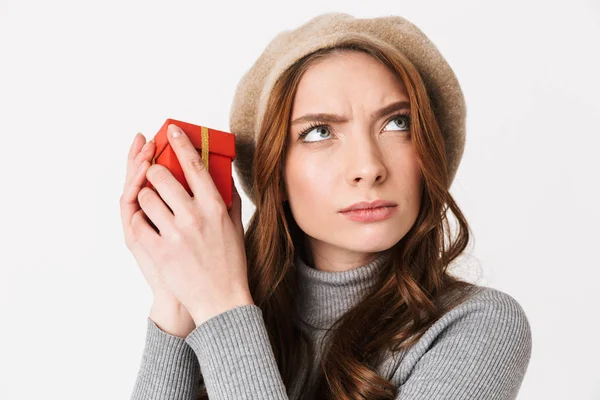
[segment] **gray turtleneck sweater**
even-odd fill
[[[507,400],[516,398],[530,360],[532,344],[530,325],[523,309],[513,297],[499,290],[477,285],[470,298],[444,315],[410,348],[384,357],[377,373],[397,386],[396,400],[455,400],[468,399]],[[313,387],[313,378],[306,387],[295,384],[286,391],[269,340],[261,309],[255,305],[244,305],[219,314],[201,324],[185,338],[170,335],[160,329],[148,318],[145,348],[131,400],[164,399],[194,399],[204,384],[211,400],[234,399],[266,399],[279,400],[298,399],[301,393]],[[328,327],[359,302],[376,281],[378,270],[389,255],[389,251],[367,265],[344,272],[327,272],[308,267],[299,256],[295,260],[301,289],[298,298],[300,318],[317,328],[303,327],[318,349]],[[297,384],[305,374],[318,368],[319,354],[315,354],[313,364],[305,367]]]

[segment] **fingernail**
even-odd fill
[[[171,135],[174,139],[175,138],[181,135],[182,132],[180,128],[175,125],[170,125],[171,131]]]

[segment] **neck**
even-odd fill
[[[392,252],[389,249],[378,254],[376,258],[369,262],[357,267],[344,271],[330,271],[315,269],[299,255],[296,256],[296,268],[299,287],[297,303],[298,311],[301,320],[314,327],[327,329],[348,311],[359,303],[366,294],[371,290],[378,279],[380,271]]]

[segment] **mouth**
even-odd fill
[[[367,202],[363,201],[361,202],[355,203],[341,210],[340,212],[345,212],[364,209],[374,209],[384,207],[388,207],[397,206],[397,204],[391,201],[389,201],[380,199],[372,202]]]
[[[371,222],[383,220],[393,216],[397,209],[396,205],[392,206],[387,206],[372,208],[355,209],[346,211],[342,211],[341,214],[354,221],[361,222]]]

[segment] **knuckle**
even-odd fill
[[[229,216],[229,211],[221,198],[218,198],[215,202],[217,211],[220,216]]]
[[[184,241],[184,239],[183,235],[180,231],[176,230],[175,231],[171,233],[168,237],[168,239],[171,245],[169,248],[177,248],[181,247]],[[166,254],[160,253],[160,255],[166,256]]]
[[[213,201],[209,201],[206,205],[206,209],[209,215],[211,215],[217,218],[222,218],[226,215],[228,215],[227,209],[226,208],[223,202],[218,199],[214,199]]]
[[[155,174],[155,182],[159,184],[167,182],[169,177],[166,171],[160,171],[156,173]]]
[[[142,188],[139,192],[137,198],[138,196],[138,201],[140,205],[145,205],[150,204],[153,200],[152,189],[148,188]]]
[[[159,164],[154,164],[148,169],[147,173],[151,180],[159,184],[163,183],[167,181],[169,177],[168,169],[165,167]]]
[[[190,230],[196,230],[202,225],[201,223],[201,219],[198,215],[194,214],[187,214],[183,219],[181,223],[183,228],[183,229]]]
[[[131,191],[129,190],[125,190],[121,195],[119,199],[119,205],[121,209],[125,209],[125,208],[130,206],[132,201],[131,198],[131,194],[127,192]]]
[[[189,161],[190,166],[194,169],[200,171],[204,170],[206,168],[204,163],[202,159],[199,157],[195,157]]]

